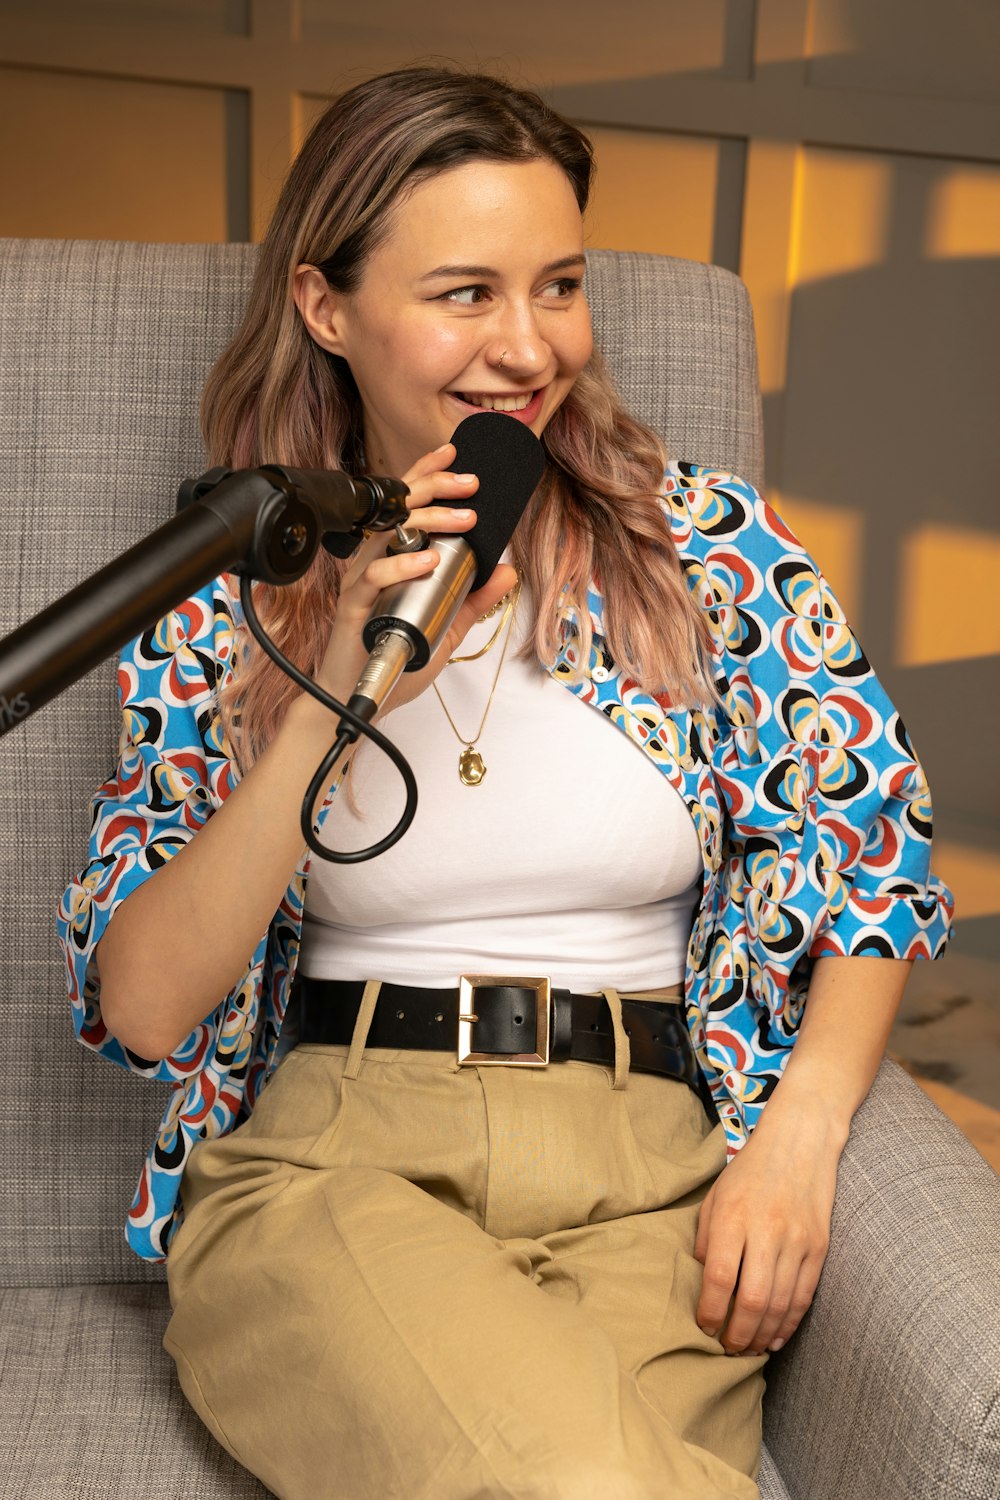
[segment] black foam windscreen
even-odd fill
[[[541,443],[525,424],[504,413],[485,411],[469,416],[460,423],[451,438],[457,450],[455,461],[449,466],[453,472],[477,474],[480,486],[473,496],[456,504],[477,510],[477,520],[472,529],[462,535],[474,551],[478,566],[472,589],[476,590],[487,582],[511,538],[519,520],[541,477],[545,466],[545,452]]]

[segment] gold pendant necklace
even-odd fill
[[[479,752],[470,743],[462,752],[459,758],[459,776],[464,785],[471,786],[479,785],[484,779],[486,772],[486,766]]]
[[[495,692],[513,630],[517,609],[518,595],[511,602],[509,623],[497,669],[484,712],[477,733],[469,741],[460,733],[443,699],[436,680],[432,685],[451,728],[463,746],[458,763],[458,775],[464,786],[479,786],[485,778],[487,767],[475,744],[482,734]]]

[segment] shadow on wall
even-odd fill
[[[967,824],[973,842],[987,846],[1000,832],[1000,778],[987,773],[1000,728],[1000,664],[996,602],[980,590],[979,577],[984,553],[1000,555],[996,470],[984,462],[1000,379],[999,346],[986,347],[991,306],[1000,313],[1000,260],[909,265],[903,278],[892,264],[872,267],[834,281],[797,287],[793,295],[788,390],[764,399],[769,455],[778,452],[774,482],[782,497],[839,512],[845,528],[859,527],[851,579],[831,578],[836,588],[850,594],[852,621],[889,692],[900,708],[927,767],[941,824]],[[941,536],[937,569],[914,554],[913,541],[921,536]],[[922,635],[924,651],[913,650],[913,629]],[[900,373],[917,369],[920,379],[902,381]],[[972,338],[981,338],[982,349],[970,351]]]

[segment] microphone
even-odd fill
[[[383,589],[363,632],[363,641],[371,654],[347,707],[369,723],[390,694],[403,672],[418,670],[425,666],[447,633],[468,593],[488,582],[546,466],[543,446],[526,425],[500,412],[481,412],[464,419],[452,436],[457,455],[451,467],[453,472],[475,473],[480,481],[476,494],[461,504],[477,511],[477,522],[467,534],[436,534],[431,540],[441,559],[431,574]],[[342,721],[342,732],[356,739],[358,734]]]

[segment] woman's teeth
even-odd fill
[[[517,412],[525,409],[532,399],[534,392],[530,392],[517,396],[495,396],[484,393],[480,394],[462,393],[461,399],[467,403],[489,410],[494,410],[504,412]]]

